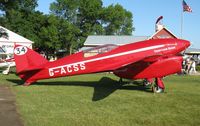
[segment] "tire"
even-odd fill
[[[155,93],[164,93],[164,89],[163,89],[158,86],[152,86],[152,91]]]

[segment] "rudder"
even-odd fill
[[[25,71],[34,70],[36,68],[42,68],[40,67],[48,62],[48,60],[47,60],[39,54],[31,49],[25,46],[19,45],[15,45],[14,50],[14,57],[16,65],[16,71],[17,73],[21,73]]]

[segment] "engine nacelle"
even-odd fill
[[[182,68],[182,64],[183,58],[180,56],[174,56],[172,57],[162,58],[152,63],[147,62],[143,61],[138,62],[127,66],[123,68],[119,69],[115,71],[114,70],[114,74],[118,76],[123,78],[134,79],[152,78],[158,78],[166,76],[172,74],[180,72]]]

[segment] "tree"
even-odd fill
[[[100,0],[57,0],[57,1],[52,3],[50,7],[51,13],[56,15],[65,19],[74,25],[76,25],[80,30],[82,32],[82,36],[87,37],[88,34],[93,34],[102,33],[103,29],[101,26],[100,17],[99,17],[101,13],[102,7],[102,1]]]
[[[51,14],[53,14],[59,17],[60,19],[60,32],[59,34],[60,40],[62,44],[62,48],[66,50],[67,52],[71,54],[75,48],[76,51],[79,47],[81,47],[83,42],[81,38],[82,38],[80,27],[77,25],[80,24],[78,17],[79,12],[78,11],[79,6],[80,4],[80,0],[57,0],[57,1],[52,3],[50,6]]]
[[[102,21],[101,16],[103,8],[102,6],[103,4],[101,0],[80,0],[80,3],[78,13],[78,24],[80,29],[81,29],[83,38],[84,37],[87,37],[88,35],[99,34],[104,34],[103,26],[101,24]]]
[[[71,25],[67,25],[67,27],[79,28],[78,29],[80,30],[74,30],[80,32],[71,32],[75,34],[77,34],[72,36],[75,37],[71,40],[78,41],[78,43],[83,43],[87,36],[90,35],[128,35],[132,34],[133,29],[132,24],[132,15],[129,11],[125,10],[122,6],[118,4],[114,6],[112,5],[111,5],[107,7],[103,7],[103,5],[102,0],[56,0],[56,1],[52,3],[50,7],[51,13],[67,21]],[[69,43],[74,43],[73,41],[69,41],[65,36],[66,42],[69,44],[64,44],[69,48],[70,47],[66,45],[75,45]],[[84,44],[75,44],[77,46],[74,48],[79,48],[79,47]],[[79,35],[79,37],[76,37],[76,35]]]
[[[57,28],[59,24],[59,20],[54,15],[50,15],[48,16],[47,16],[43,25],[41,28],[40,33],[39,31],[39,36],[42,41],[41,41],[38,43],[36,43],[39,48],[44,51],[48,54],[53,54],[56,50],[60,49],[61,45],[61,43],[59,41],[59,31],[58,31],[59,29]]]
[[[32,16],[35,11],[35,7],[37,6],[37,0],[4,0],[0,0],[0,9],[3,13],[4,14],[0,17],[1,19],[0,24],[19,34],[29,38],[34,38],[34,35],[30,33],[33,31],[33,26],[34,24],[28,19],[31,14]]]
[[[37,6],[37,0],[17,0],[13,1],[9,0],[3,0],[0,5],[0,10],[4,11],[4,15],[0,23],[4,26],[17,33],[33,41],[34,41],[34,47],[39,49],[45,51],[46,54],[50,54],[54,53],[54,51],[59,49],[61,47],[61,43],[59,41],[59,33],[58,31],[59,19],[53,15],[45,15],[39,11],[35,11],[35,7]]]
[[[111,5],[107,7],[104,8],[102,16],[103,18],[103,23],[105,30],[106,34],[109,35],[131,35],[134,29],[132,25],[132,13],[124,9],[123,8],[121,5],[117,4],[115,5]]]
[[[41,49],[47,53],[53,53],[59,49],[63,49],[67,51],[67,53],[71,53],[83,46],[84,41],[88,35],[130,35],[134,29],[132,25],[132,14],[126,10],[119,4],[115,5],[111,5],[107,7],[103,7],[102,0],[57,0],[50,5],[51,15],[45,15],[39,11],[35,11],[35,7],[37,6],[37,0],[0,0],[0,11],[4,13],[0,17],[0,25],[4,26],[13,31],[33,41],[34,41],[34,47]]]
[[[76,24],[77,16],[78,9],[80,0],[56,0],[56,2],[51,3],[50,7],[51,13],[59,17],[61,17],[74,24]]]
[[[38,6],[37,1],[38,0],[0,0],[0,10],[5,12],[7,14],[8,11],[9,13],[9,10],[14,10],[18,11],[19,10],[34,11],[37,6]]]

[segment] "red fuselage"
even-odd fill
[[[34,70],[33,68],[31,73],[29,70],[19,73],[20,77],[27,82],[31,83],[43,79],[52,78],[75,75],[102,72],[109,71],[113,71],[115,75],[120,77],[132,79],[149,78],[161,77],[178,72],[181,70],[182,56],[178,56],[178,54],[187,48],[190,44],[187,40],[173,39],[156,39],[154,40],[150,40],[133,43],[121,46],[107,45],[102,46],[88,50],[79,52],[75,54],[68,56],[53,62],[48,62],[38,66],[39,68]],[[28,55],[29,53],[25,54]]]

